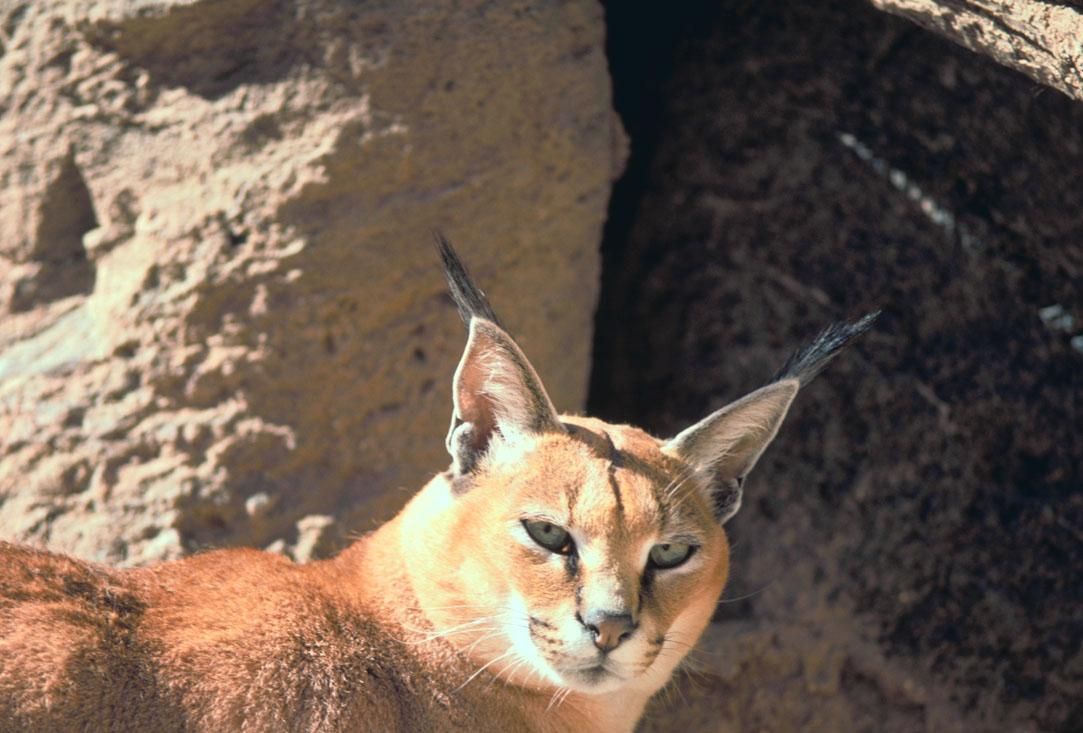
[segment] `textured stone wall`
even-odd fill
[[[870,0],[874,6],[913,21],[919,25],[1019,71],[1076,99],[1083,100],[1083,4],[1076,0],[984,0],[980,2],[960,2],[956,0]]]
[[[111,563],[140,564],[219,544],[272,546],[303,558],[325,552],[388,516],[448,460],[442,444],[450,409],[450,376],[464,340],[429,245],[431,227],[441,227],[457,244],[536,364],[560,409],[578,410],[585,396],[598,267],[597,248],[611,180],[622,164],[623,135],[612,113],[601,7],[592,1],[530,3],[349,2],[332,0],[204,0],[200,2],[37,0],[0,7],[0,535]]]

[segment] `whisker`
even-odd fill
[[[761,587],[749,593],[733,598],[723,598],[719,600],[717,605],[721,605],[729,603],[734,603],[749,599],[760,594],[772,586],[775,581],[773,579]]]
[[[501,631],[499,627],[482,627],[475,629],[462,629],[450,631],[414,641],[406,642],[410,645],[420,645],[434,642],[435,641],[457,635],[465,634],[473,632],[488,632],[485,636],[490,636]],[[476,644],[480,640],[476,640],[472,643]]]
[[[670,632],[664,635],[663,648],[664,649],[666,645],[676,645],[688,649],[693,649],[695,646],[695,642],[688,642],[677,637],[677,632]]]
[[[546,680],[542,672],[537,665],[531,664],[528,667],[530,673],[524,682],[524,685],[529,683],[536,675],[540,681],[544,683]]]
[[[688,468],[678,473],[662,491],[665,501],[670,501],[675,497],[677,493],[694,474],[694,469]]]
[[[565,687],[558,687],[554,695],[546,709],[547,713],[553,707],[559,708],[571,694],[574,690],[570,687]]]
[[[403,626],[405,630],[415,633],[421,633],[426,635],[426,639],[429,640],[443,636],[461,630],[468,630],[473,627],[483,623],[498,621],[499,619],[493,615],[488,617],[483,617],[447,628],[434,631],[427,629],[414,628]]]
[[[687,705],[688,701],[680,687],[679,683],[674,682],[673,689],[676,693],[681,699],[682,703]]]
[[[552,708],[558,697],[562,692],[566,688],[562,687],[557,687],[552,696],[545,710],[547,713]]]
[[[571,694],[573,690],[569,686],[565,691],[558,702],[557,707],[559,708]]]
[[[421,611],[426,609],[431,610],[447,610],[465,608],[482,608],[496,610],[512,611],[513,609],[508,606],[494,605],[490,603],[484,604],[453,604],[442,606],[429,606],[425,607],[417,606],[408,607],[413,610]]]
[[[466,648],[466,653],[470,654],[479,643],[495,636],[500,635],[504,630],[500,628],[495,628],[472,642],[469,647]]]
[[[462,690],[462,689],[493,664],[513,654],[513,651],[510,647],[506,652],[492,659],[477,670],[472,674],[459,686],[452,692],[456,693]]]
[[[529,662],[529,659],[520,655],[516,662],[502,670],[490,681],[489,686],[490,686],[506,672],[507,676],[504,680],[504,687],[506,688],[510,682],[515,672]]]

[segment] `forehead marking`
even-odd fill
[[[669,513],[669,506],[672,495],[686,477],[680,474],[671,481],[665,470],[653,465],[633,454],[618,448],[610,434],[606,430],[595,431],[575,424],[564,422],[565,437],[569,437],[586,446],[596,457],[607,461],[607,471],[609,483],[614,496],[617,517],[623,520],[624,514],[624,502],[620,486],[616,476],[617,469],[627,470],[648,479],[651,492],[663,520]],[[578,502],[580,486],[567,487],[566,496],[568,510],[569,524],[574,524],[573,509]]]
[[[618,519],[623,527],[624,513],[624,507],[619,483],[616,476],[616,471],[619,466],[623,464],[622,456],[608,432],[602,430],[602,436],[605,440],[609,461],[607,468],[608,480],[614,495],[616,514]]]
[[[607,456],[611,463],[615,464],[619,462],[621,458],[621,456],[612,439],[608,432],[603,431],[602,436],[605,441],[605,446],[608,456]]]
[[[577,503],[579,491],[579,485],[573,484],[568,486],[566,492],[568,525],[570,526],[574,524],[573,514],[575,505]]]
[[[616,513],[618,518],[623,522],[624,513],[624,509],[619,482],[616,477],[616,465],[611,463],[608,468],[608,475],[609,483],[614,495]]]

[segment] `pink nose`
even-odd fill
[[[579,620],[591,632],[595,646],[603,652],[609,652],[616,648],[635,631],[636,626],[630,614],[614,614],[603,612],[591,612]]]

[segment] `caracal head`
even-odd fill
[[[415,580],[425,586],[421,601],[438,630],[491,670],[521,683],[568,688],[583,693],[603,694],[627,687],[651,693],[663,686],[708,623],[727,578],[729,553],[723,524],[739,510],[743,481],[778,430],[802,382],[817,372],[848,340],[868,327],[871,317],[851,326],[834,326],[790,362],[776,381],[716,411],[671,439],[659,440],[636,428],[558,414],[530,362],[497,318],[447,243],[437,237],[452,293],[468,327],[468,341],[453,382],[454,409],[447,444],[453,466],[427,490],[429,528],[415,527],[410,532],[439,535],[437,563],[415,565]]]

